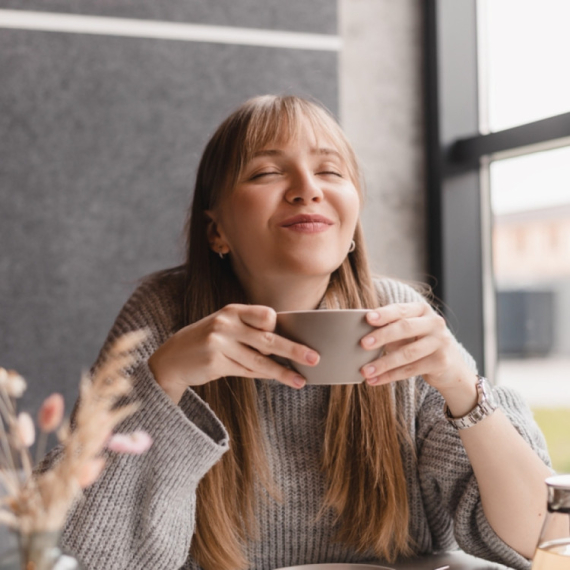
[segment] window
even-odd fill
[[[497,383],[515,387],[537,408],[570,408],[570,147],[494,161],[490,163],[490,182],[493,223],[492,247],[494,280],[497,293],[497,325],[498,359],[496,375]]]
[[[525,396],[545,434],[556,470],[570,472],[570,310],[570,74],[565,72],[570,62],[570,38],[564,27],[570,16],[570,4],[565,0],[430,0],[426,1],[426,121],[428,133],[428,194],[430,198],[430,271],[452,328],[478,361],[479,368],[496,383],[515,387]]]
[[[480,62],[486,94],[484,104],[487,111],[481,115],[482,131],[498,131],[570,111],[570,75],[566,72],[570,50],[570,35],[567,30],[570,19],[570,2],[562,0],[478,0],[479,25],[478,30]]]

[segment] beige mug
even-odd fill
[[[365,350],[360,343],[361,339],[376,328],[366,322],[366,315],[371,309],[340,309],[338,310],[322,310],[278,312],[276,332],[284,337],[307,346],[318,352],[321,359],[316,366],[308,366],[286,360],[287,365],[296,370],[306,378],[308,384],[324,385],[361,383],[364,379],[360,372],[361,367],[380,357],[383,349]]]

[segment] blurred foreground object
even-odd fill
[[[0,563],[0,570],[56,570],[60,567],[81,568],[70,556],[63,556],[56,546],[70,507],[81,496],[82,490],[96,481],[105,467],[104,450],[122,453],[141,454],[150,447],[152,440],[145,432],[113,435],[113,430],[139,408],[136,403],[120,404],[132,391],[132,383],[125,371],[137,363],[136,349],[146,337],[146,331],[136,331],[123,336],[114,343],[105,359],[92,375],[85,374],[81,380],[79,402],[75,410],[71,428],[69,420],[63,422],[64,410],[63,396],[54,393],[44,401],[39,411],[37,423],[39,430],[35,463],[30,450],[36,439],[36,429],[31,416],[25,412],[17,413],[16,401],[26,391],[26,382],[17,372],[0,369],[0,483],[6,491],[0,502],[0,522],[6,524],[18,534],[19,550]],[[51,470],[34,472],[34,465],[44,454],[48,435],[55,431],[62,450],[61,458]]]
[[[549,477],[546,481],[548,492],[548,510],[545,519],[532,565],[532,570],[570,570],[570,474]]]

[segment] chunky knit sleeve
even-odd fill
[[[177,311],[179,279],[170,275],[144,282],[135,292],[120,313],[101,352],[99,360],[104,357],[112,341],[125,332],[145,328],[151,331],[148,339],[140,349],[140,361],[131,372],[134,382],[134,397],[141,404],[136,413],[121,425],[121,431],[145,430],[153,437],[153,444],[148,452],[140,456],[110,453],[107,467],[98,481],[86,490],[83,497],[72,509],[62,536],[62,546],[77,555],[87,570],[138,570],[145,568],[156,570],[174,570],[182,567],[188,557],[194,526],[196,488],[201,478],[228,448],[228,438],[225,429],[207,405],[189,388],[179,405],[175,406],[155,381],[147,365],[148,358],[176,329],[178,321]],[[57,461],[59,451],[57,447],[47,459],[47,463]]]
[[[495,534],[484,514],[476,480],[457,431],[447,422],[442,413],[444,401],[437,391],[424,385],[425,396],[417,417],[418,427],[417,437],[419,478],[426,512],[436,548],[446,547],[452,532],[457,543],[462,549],[470,554],[514,568],[529,569],[530,563],[506,544]],[[510,388],[496,388],[496,397],[501,409],[519,432],[546,464],[550,463],[544,439],[527,406],[520,396]]]
[[[416,416],[414,424],[416,449],[415,464],[420,485],[423,510],[430,526],[432,550],[446,550],[458,545],[467,553],[523,570],[528,570],[530,563],[500,539],[492,529],[484,514],[477,482],[457,430],[446,420],[443,413],[444,401],[440,393],[418,377],[409,385],[411,396],[399,399],[404,408],[413,406],[415,410],[401,410],[406,417]],[[546,464],[550,462],[544,439],[527,405],[516,392],[508,388],[498,387],[495,391],[500,408],[523,437]],[[417,301],[424,299],[422,295],[406,284],[390,279],[376,281],[376,287],[382,304]],[[458,342],[462,356],[475,372],[475,361]]]

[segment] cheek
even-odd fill
[[[354,193],[348,194],[344,196],[341,202],[340,207],[343,214],[343,219],[346,229],[354,232],[360,213],[361,203],[358,195],[355,190]]]
[[[258,196],[244,193],[228,201],[225,210],[225,225],[227,238],[238,247],[238,243],[247,244],[253,240],[259,240],[259,233],[264,231],[267,219],[271,210],[266,200],[260,200]]]
[[[229,203],[230,209],[230,215],[238,215],[255,219],[260,219],[267,216],[275,207],[273,196],[270,192],[243,192]]]
[[[226,208],[226,218],[230,224],[241,226],[244,220],[250,220],[260,215],[260,206],[252,196],[248,195],[239,195],[228,201]]]

